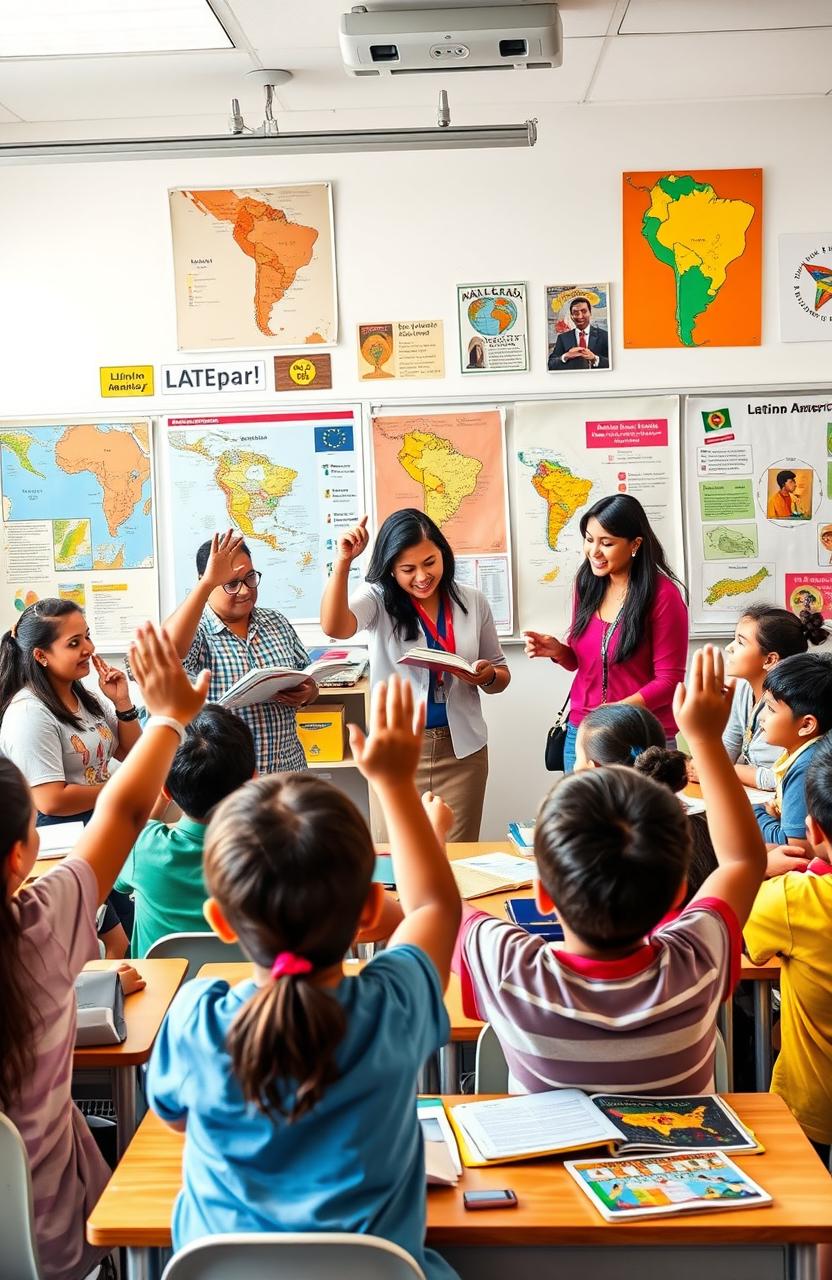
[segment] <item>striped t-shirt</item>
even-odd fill
[[[43,1280],[82,1280],[106,1251],[85,1243],[85,1222],[105,1187],[110,1172],[80,1112],[71,1101],[71,1084],[77,1013],[74,981],[86,962],[99,956],[94,922],[98,895],[97,881],[91,866],[79,858],[69,858],[11,898],[11,910],[17,914],[21,930],[20,976],[38,1020],[33,1072],[24,1080],[20,1096],[8,1113],[20,1132],[28,1153],[32,1176],[36,1235]]]
[[[713,1091],[716,1012],[738,980],[741,945],[740,926],[730,906],[714,897],[693,902],[673,920],[661,926],[640,949],[623,958],[600,961],[557,950],[543,940],[482,912],[464,920],[459,949],[464,1012],[492,1023],[505,1055],[514,1092],[533,1092],[568,1086],[599,1092],[695,1094]]]

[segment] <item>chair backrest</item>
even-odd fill
[[[474,1093],[505,1093],[508,1089],[508,1067],[500,1044],[491,1024],[485,1024],[480,1033],[477,1041],[475,1062]],[[729,1090],[729,1080],[726,1047],[721,1033],[717,1027],[716,1035],[714,1073],[716,1092],[723,1093]]]
[[[332,1280],[336,1276],[340,1280],[398,1280],[425,1280],[423,1271],[406,1251],[394,1243],[373,1236],[343,1233],[241,1233],[209,1237],[195,1241],[176,1254],[164,1270],[162,1280]]]
[[[0,1236],[3,1252],[2,1275],[15,1276],[15,1280],[41,1280],[41,1276],[34,1227],[32,1188],[28,1158],[25,1146],[16,1127],[4,1114],[0,1113]]]
[[[184,958],[189,962],[184,981],[194,978],[202,966],[209,963],[233,963],[247,959],[238,943],[224,943],[215,933],[206,931],[205,933],[196,932],[190,933],[186,932],[169,934],[157,940],[146,953],[146,958]]]
[[[487,1023],[482,1029],[477,1040],[475,1062],[474,1090],[475,1094],[484,1093],[504,1093],[508,1091],[508,1067],[500,1043],[492,1026]]]

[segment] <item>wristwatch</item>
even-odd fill
[[[116,718],[121,722],[131,722],[137,720],[140,713],[138,708],[134,704],[126,710],[115,710]]]

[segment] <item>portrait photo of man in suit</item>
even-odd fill
[[[609,369],[609,346],[607,329],[592,323],[592,304],[586,296],[574,296],[569,303],[569,315],[572,326],[559,333],[554,345],[550,350],[548,358],[548,371]]]

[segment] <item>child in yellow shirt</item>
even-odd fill
[[[813,852],[818,853],[805,872],[794,870],[763,882],[744,930],[747,952],[754,963],[763,963],[776,954],[781,957],[781,1050],[774,1068],[771,1090],[783,1097],[828,1168],[832,1141],[832,967],[829,962],[829,942],[832,926],[832,737],[827,736],[818,744],[804,781],[807,808],[806,833]]]

